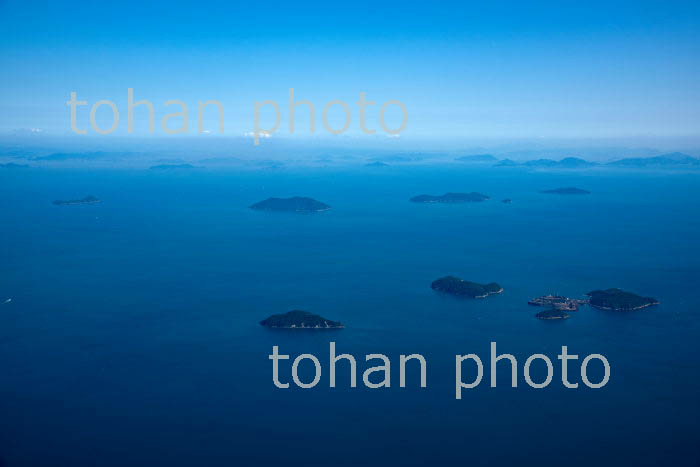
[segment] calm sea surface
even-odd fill
[[[613,171],[553,172],[435,167],[389,167],[376,169],[290,169],[253,172],[198,170],[181,172],[0,169],[0,456],[7,466],[311,466],[538,465],[542,466],[699,465],[700,371],[700,174]],[[328,388],[328,342],[358,358],[358,371],[365,370],[364,354],[384,353],[397,363],[399,354],[422,353],[428,361],[428,388],[417,388],[417,375],[409,371],[407,388],[398,388],[398,372],[392,374],[392,388],[373,390],[349,387],[348,366],[338,364],[338,388]],[[616,287],[659,298],[661,306],[626,314],[583,308],[566,321],[548,322],[535,319],[528,298],[552,292],[578,297],[593,289]],[[604,353],[612,367],[610,383],[602,389],[564,389],[556,356],[563,344],[576,354]],[[325,371],[317,388],[279,390],[272,385],[269,355],[274,344],[285,354],[315,353]],[[304,309],[347,324],[341,331],[272,331],[257,324],[262,318],[293,309]],[[485,300],[460,301],[434,294],[429,282],[448,273],[479,282],[499,282],[505,293]],[[255,212],[246,207],[269,196],[310,196],[333,206],[331,211],[309,215]],[[479,353],[487,369],[482,385],[454,399],[454,354]],[[546,389],[531,389],[522,379],[522,364],[533,353],[545,353],[555,361],[554,381]],[[423,205],[407,202],[412,195],[476,190],[494,198],[487,202],[456,205]],[[498,388],[489,387],[489,342],[519,358],[519,388],[510,388],[507,364],[498,370]],[[588,196],[540,195],[539,190],[575,185],[593,192]],[[100,205],[52,206],[52,200],[80,198],[91,194],[103,199]],[[592,361],[589,372],[593,381],[600,378],[599,365]],[[571,362],[571,381],[580,382],[577,363]],[[532,368],[536,379],[543,379],[541,363]],[[289,361],[280,376],[290,381]],[[312,378],[305,363],[301,379]]]

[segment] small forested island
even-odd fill
[[[69,200],[57,200],[53,201],[53,205],[70,205],[89,204],[93,204],[101,202],[101,200],[93,196],[87,196],[83,199]]]
[[[324,203],[308,197],[302,197],[297,196],[289,198],[269,198],[263,201],[254,204],[250,206],[250,209],[269,211],[305,212],[319,212],[331,209],[331,206]]]
[[[390,165],[380,161],[377,161],[373,162],[365,164],[365,167],[390,167],[388,166]]]
[[[339,322],[326,319],[318,315],[300,310],[293,310],[286,313],[273,315],[260,322],[261,325],[272,328],[307,329],[337,329],[344,328],[343,324]]]
[[[577,195],[590,194],[591,192],[580,188],[572,187],[565,187],[563,188],[559,188],[541,191],[541,193],[551,194],[570,195]]]
[[[420,203],[454,203],[477,202],[488,200],[491,197],[480,193],[473,192],[469,193],[447,193],[443,195],[427,195],[425,194],[416,196],[410,199],[411,202]]]
[[[600,309],[620,311],[629,311],[636,310],[659,304],[659,301],[651,297],[643,297],[630,292],[627,292],[617,288],[611,288],[604,290],[595,290],[588,293],[590,305]]]
[[[155,165],[150,167],[151,170],[159,170],[180,169],[192,169],[199,168],[191,164],[183,163],[185,164],[165,164]]]
[[[507,204],[511,204],[512,202],[513,201],[509,198],[507,198],[502,200],[502,203]]]
[[[26,164],[20,164],[9,162],[11,163],[4,163],[0,164],[0,167],[3,168],[13,169],[18,168],[27,168],[30,166]]]
[[[481,284],[464,280],[453,276],[446,276],[432,282],[431,287],[434,290],[456,296],[474,298],[487,298],[489,295],[502,293],[504,289],[498,283]]]
[[[539,319],[545,320],[566,319],[570,317],[569,314],[561,310],[553,309],[548,309],[535,314],[535,317]]]

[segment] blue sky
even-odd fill
[[[227,133],[238,135],[252,129],[253,103],[271,98],[285,104],[292,86],[298,98],[313,100],[320,112],[326,102],[339,98],[354,105],[361,91],[379,103],[398,98],[407,105],[410,117],[404,137],[439,138],[522,138],[672,136],[697,135],[700,124],[700,5],[696,2],[429,2],[302,2],[266,2],[262,4],[227,2],[52,2],[0,1],[0,131],[34,127],[60,134],[70,131],[67,101],[72,90],[89,103],[108,98],[125,110],[127,87],[134,87],[137,98],[153,100],[160,116],[166,112],[163,101],[176,98],[195,106],[198,100],[217,99],[225,103]],[[299,111],[299,137],[305,136],[304,113]],[[349,134],[359,134],[356,111]],[[376,127],[376,110],[368,112],[369,125]],[[399,113],[387,113],[389,122],[397,121]],[[87,110],[82,110],[82,124],[88,125]],[[106,121],[107,112],[99,113],[98,122]]]

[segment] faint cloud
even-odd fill
[[[27,136],[38,135],[44,133],[44,130],[40,128],[19,128],[21,129],[17,129],[13,130],[12,134],[15,136]]]
[[[273,135],[271,133],[261,132],[257,135],[257,136],[261,138],[269,138]],[[256,133],[254,132],[245,132],[244,135],[245,137],[254,138],[256,137]]]

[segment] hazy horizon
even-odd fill
[[[378,157],[401,154],[424,160],[450,160],[455,157],[477,154],[491,154],[498,158],[519,161],[544,158],[559,160],[566,157],[577,157],[596,162],[605,162],[630,157],[650,157],[679,151],[700,158],[700,138],[610,138],[588,139],[482,139],[464,140],[452,139],[436,140],[424,138],[389,138],[361,136],[330,136],[313,138],[274,136],[255,146],[252,138],[210,135],[164,136],[158,137],[82,136],[59,136],[43,134],[19,134],[11,136],[0,134],[0,163],[33,159],[55,153],[75,154],[74,162],[87,162],[96,157],[80,158],[81,154],[108,153],[114,156],[121,155],[126,159],[151,161],[170,156],[187,163],[212,158],[238,158],[246,160],[293,160],[300,161],[327,160],[368,160]]]

